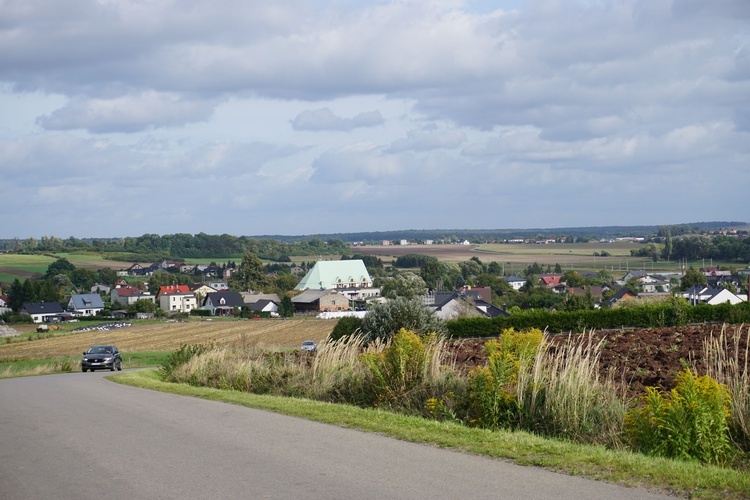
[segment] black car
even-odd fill
[[[122,358],[116,346],[112,345],[94,345],[85,352],[81,361],[81,366],[83,373],[89,370],[94,371],[98,369],[108,369],[113,371],[122,369]]]

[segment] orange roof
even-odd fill
[[[161,286],[159,291],[159,295],[166,294],[185,293],[189,294],[191,292],[188,285],[169,285],[167,286]]]

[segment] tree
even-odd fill
[[[378,304],[368,311],[362,320],[361,331],[366,342],[372,342],[376,340],[387,341],[402,328],[412,331],[419,335],[424,335],[430,333],[435,333],[443,336],[447,331],[444,322],[434,314],[433,310],[418,300],[411,300],[400,297],[393,300]]]
[[[64,258],[60,258],[54,262],[49,265],[46,272],[44,276],[46,278],[52,277],[61,274],[66,274],[70,276],[76,269],[76,268],[71,262]]]
[[[425,262],[420,269],[420,275],[429,289],[434,290],[442,287],[446,273],[446,269],[445,265],[436,259]]]
[[[585,286],[586,282],[585,278],[577,272],[570,270],[564,273],[561,279],[561,281],[565,282],[567,286],[575,288]]]
[[[293,316],[295,308],[293,302],[289,296],[283,296],[279,305],[278,310],[279,315],[284,318]]]
[[[489,263],[487,267],[487,272],[490,274],[496,275],[500,275],[504,272],[503,271],[501,264],[495,261]]]
[[[705,286],[707,283],[707,279],[705,275],[693,267],[692,266],[687,269],[681,281],[681,290],[687,290],[695,286]]]
[[[385,282],[382,288],[382,295],[388,298],[394,299],[397,297],[403,297],[409,299],[414,299],[426,295],[428,291],[425,281],[419,276],[411,272],[404,272]]]
[[[148,299],[140,299],[133,302],[128,309],[129,314],[135,314],[140,312],[149,313],[154,313],[158,308],[155,302]]]
[[[251,290],[261,291],[269,286],[269,278],[266,276],[263,263],[257,255],[249,252],[245,252],[242,261],[234,274],[230,279],[230,285],[234,290],[243,291],[253,291]]]

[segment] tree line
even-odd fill
[[[193,235],[180,233],[167,235],[147,234],[137,237],[84,240],[72,237],[63,239],[54,236],[21,240],[3,240],[4,250],[20,252],[69,252],[82,250],[103,252],[115,259],[123,254],[131,254],[127,260],[133,260],[132,254],[139,256],[138,260],[153,261],[160,259],[217,258],[224,258],[242,255],[247,252],[252,253],[263,259],[281,262],[290,262],[290,256],[305,255],[322,255],[343,254],[349,251],[349,245],[338,239],[323,240],[315,237],[293,242],[284,242],[269,238],[259,239],[245,236],[197,234]]]

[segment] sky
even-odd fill
[[[488,229],[681,224],[695,221],[750,221],[750,3],[746,0],[694,0],[370,1],[358,0],[250,2],[239,0],[0,0],[0,238],[139,236],[145,234],[303,235],[414,229]]]

